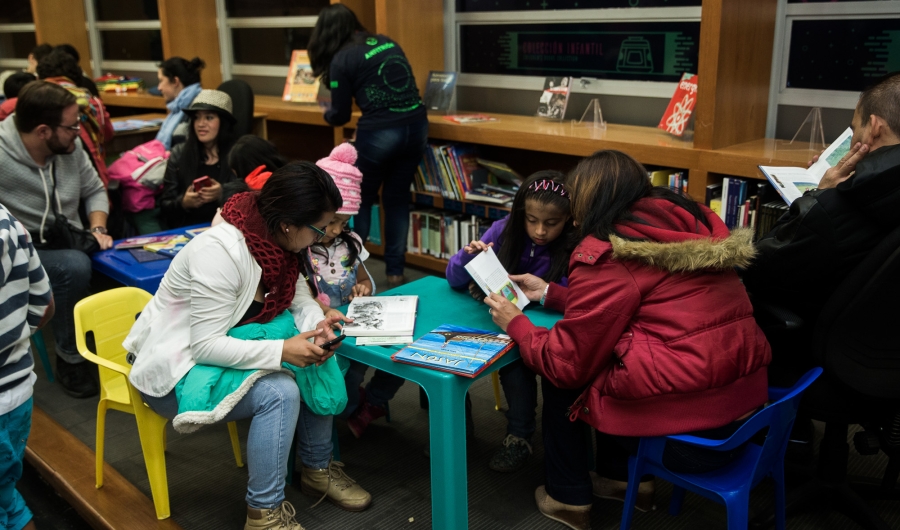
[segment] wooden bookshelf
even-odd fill
[[[491,219],[501,219],[510,213],[510,208],[498,205],[474,201],[458,200],[446,198],[438,193],[419,191],[411,191],[411,201],[418,206],[430,207]]]

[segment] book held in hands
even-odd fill
[[[367,296],[355,297],[351,302],[345,315],[354,322],[345,322],[343,329],[344,334],[351,337],[387,336],[396,337],[412,336],[414,331],[418,296]]]
[[[826,171],[837,164],[851,150],[852,130],[848,128],[819,156],[818,161],[808,168],[788,167],[758,166],[767,179],[789,205],[807,191],[817,188]]]
[[[502,333],[444,324],[438,327],[391,356],[394,361],[452,373],[473,378],[514,347],[515,343],[509,336]]]
[[[465,268],[473,279],[488,297],[493,293],[499,294],[514,304],[521,310],[530,303],[528,299],[516,283],[509,279],[509,275],[495,254],[491,246],[486,251],[482,252],[467,264]]]

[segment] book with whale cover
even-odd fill
[[[507,335],[500,332],[482,330],[446,324],[436,328],[406,347],[391,356],[394,361],[452,373],[472,378],[476,376],[515,346],[515,342]]]

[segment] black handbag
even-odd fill
[[[99,243],[89,231],[77,228],[68,222],[67,218],[58,211],[55,172],[55,168],[51,168],[51,177],[53,185],[52,194],[49,199],[54,216],[54,221],[49,225],[44,227],[43,238],[46,242],[34,245],[39,249],[53,250],[68,249],[74,249],[90,254],[100,249]]]

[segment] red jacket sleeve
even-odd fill
[[[592,382],[600,371],[612,361],[614,348],[639,307],[641,298],[639,290],[627,269],[619,263],[604,260],[595,265],[576,265],[569,276],[569,287],[566,293],[552,293],[565,295],[565,315],[550,329],[535,327],[525,315],[514,317],[506,331],[519,345],[521,355],[526,365],[559,388],[581,388]]]

